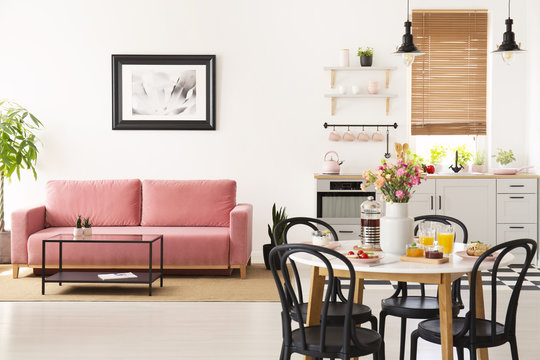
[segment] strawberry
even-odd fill
[[[352,251],[349,251],[347,255],[354,255],[356,254]]]
[[[364,253],[363,250],[359,250],[357,253],[358,256],[360,256]]]
[[[361,259],[368,259],[369,257],[370,256],[366,253],[361,253],[363,254],[359,255]]]

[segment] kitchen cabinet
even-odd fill
[[[538,184],[537,179],[518,179],[511,178],[507,179],[497,179],[497,244],[507,241],[522,238],[530,238],[537,241],[537,227],[538,209],[537,192]],[[515,250],[514,254],[518,259],[518,261],[523,261],[524,253]]]
[[[465,225],[469,233],[469,241],[480,241],[495,245],[496,241],[496,198],[495,194],[496,184],[496,179],[429,179],[424,183],[418,186],[409,203],[409,216],[413,217],[432,214],[444,215],[460,219]],[[462,235],[458,232],[457,236],[461,239]]]

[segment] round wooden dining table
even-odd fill
[[[364,280],[367,279],[412,282],[438,285],[439,309],[441,329],[441,342],[442,360],[453,360],[452,312],[451,283],[466,274],[471,281],[471,271],[475,262],[474,259],[463,258],[455,254],[456,252],[465,250],[465,245],[457,242],[454,246],[454,252],[447,263],[433,264],[400,261],[400,256],[385,254],[378,263],[366,264],[355,260],[351,260],[355,270],[356,281],[354,299],[355,303],[363,303]],[[327,273],[326,267],[322,261],[308,254],[298,253],[290,256],[296,263],[312,266],[311,277],[311,283],[307,319],[307,326],[319,324],[325,281]],[[491,270],[494,261],[484,261],[476,278],[476,309],[478,318],[485,318],[481,271]],[[336,259],[330,260],[336,277],[349,277],[349,272],[344,264]],[[344,254],[353,249],[355,245],[360,245],[359,240],[339,241],[339,247],[335,250]],[[501,261],[500,266],[504,266],[513,262],[514,256],[508,253]],[[483,360],[489,359],[487,349],[478,349],[478,359]]]

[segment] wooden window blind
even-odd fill
[[[411,113],[411,135],[486,135],[486,87],[487,57],[487,10],[475,10],[459,11],[453,10],[413,10],[412,29],[415,44],[425,55],[416,57],[412,66]]]

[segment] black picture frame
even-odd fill
[[[112,54],[112,109],[113,113],[112,130],[216,130],[216,89],[215,85],[216,55],[122,55]],[[164,94],[170,98],[166,106],[156,100],[163,100]],[[171,79],[177,79],[171,91]],[[167,87],[160,87],[164,82]],[[152,91],[147,91],[146,84]],[[141,79],[151,79],[146,82]],[[152,98],[152,94],[158,95]],[[190,86],[189,90],[185,89]]]

